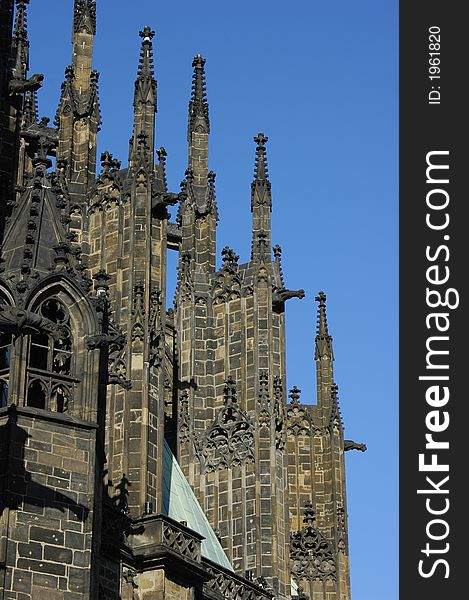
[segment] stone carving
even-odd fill
[[[108,345],[108,383],[120,385],[125,389],[131,389],[131,383],[127,378],[126,354],[125,339],[122,333],[112,321],[109,322],[109,334],[106,342]]]
[[[260,411],[259,410],[258,421],[259,427],[270,427],[271,420],[270,407],[270,401],[268,381],[268,371],[261,371],[259,378],[259,393],[258,400]]]
[[[304,407],[300,403],[299,399],[301,390],[294,386],[290,391],[291,402],[287,407],[287,428],[288,432],[296,436],[309,434],[311,429],[311,420]]]
[[[162,364],[164,357],[164,346],[165,342],[164,329],[162,317],[162,298],[160,289],[156,289],[151,292],[150,305],[149,332],[150,332],[150,354],[149,361],[152,366],[157,367]]]
[[[222,250],[223,266],[221,270],[217,275],[214,285],[213,293],[214,303],[217,304],[230,301],[241,297],[241,283],[237,273],[239,256],[234,251],[228,247],[226,247]]]
[[[286,419],[285,408],[283,398],[283,386],[281,377],[277,375],[274,378],[273,389],[274,387],[274,415],[275,437],[275,442],[277,450],[281,450],[285,447],[286,441],[286,432],[285,423]]]
[[[188,390],[183,390],[180,395],[179,402],[178,425],[179,438],[181,443],[189,442],[190,438],[190,430],[189,403]]]
[[[351,440],[345,440],[344,443],[344,451],[355,450],[362,451],[360,452],[364,452],[368,449],[367,448],[366,444],[361,443],[357,443]]]
[[[192,296],[194,288],[192,279],[191,268],[192,257],[189,252],[184,252],[181,258],[181,264],[179,282],[179,294],[176,294],[182,299],[190,299]]]
[[[345,510],[342,504],[340,502],[337,507],[336,516],[337,527],[338,551],[344,553],[346,552],[346,541],[347,537],[346,528],[346,519]]]
[[[304,521],[305,525],[300,531],[291,533],[290,542],[290,549],[291,569],[292,575],[296,581],[307,580],[324,580],[330,578],[335,580],[337,571],[332,547],[322,534],[313,526],[315,520],[313,507],[311,501],[305,504],[305,514]]]
[[[200,446],[201,460],[205,472],[210,472],[219,469],[224,469],[254,461],[254,443],[253,426],[247,415],[240,409],[236,396],[236,387],[234,382],[231,378],[226,381],[225,390],[224,406],[218,413],[213,423],[204,436]]]
[[[7,333],[20,334],[33,334],[46,333],[50,335],[55,339],[59,339],[67,334],[65,330],[61,325],[33,312],[2,304],[0,307],[0,331]]]
[[[328,426],[329,430],[338,433],[343,430],[343,423],[340,411],[338,397],[338,386],[335,384],[331,384],[331,402],[332,406]]]
[[[144,327],[143,318],[145,313],[144,306],[144,286],[142,282],[139,282],[134,285],[134,292],[132,316],[134,322],[132,327],[131,336],[132,342],[138,342],[143,343],[144,339]]]
[[[226,573],[216,569],[214,564],[205,563],[204,566],[208,572],[212,574],[213,578],[204,585],[209,589],[213,590],[222,597],[227,600],[259,600],[271,597],[268,589],[264,589],[260,586],[256,589],[242,582],[231,577]]]
[[[181,530],[171,526],[166,520],[163,525],[163,544],[179,553],[196,561],[200,561],[200,544],[197,544],[194,538],[184,534]]]
[[[28,79],[19,79],[15,78],[10,80],[8,88],[10,95],[19,95],[23,94],[27,92],[37,91],[42,85],[44,78],[44,74],[34,74]]]

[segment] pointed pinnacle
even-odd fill
[[[332,337],[329,335],[326,312],[326,294],[321,290],[315,299],[319,304],[318,308],[317,321],[316,346],[315,359],[327,356],[333,360],[332,341]]]
[[[268,141],[269,138],[260,131],[257,136],[253,138],[256,143],[256,150],[255,169],[254,176],[255,180],[264,180],[268,179],[268,170],[265,145]]]
[[[93,35],[96,33],[96,0],[75,0],[74,9],[74,14],[73,29],[74,33],[85,31]]]
[[[24,125],[26,127],[32,124],[37,123],[38,119],[38,106],[36,93],[35,89],[26,93],[24,101],[23,115]]]
[[[315,297],[315,301],[319,302],[318,310],[317,327],[317,336],[329,336],[328,329],[326,311],[326,296],[324,292],[320,290],[319,295]]]
[[[340,424],[343,428],[343,422],[341,414],[340,409],[338,394],[339,389],[337,384],[332,383],[331,388],[331,395],[332,407],[330,420],[332,424],[335,418]]]
[[[17,0],[16,13],[14,29],[13,37],[17,40],[27,41],[27,18],[26,7],[29,3],[29,0]]]
[[[189,130],[191,133],[194,129],[196,120],[199,117],[205,121],[206,133],[210,133],[209,110],[206,93],[205,69],[204,68],[206,60],[198,53],[194,58],[192,64],[194,69],[192,81],[192,87],[191,98],[189,102]]]
[[[256,144],[256,153],[255,160],[254,179],[251,184],[251,213],[255,208],[266,204],[272,210],[271,184],[268,178],[268,170],[265,143],[266,144],[269,138],[259,131],[258,135],[253,138]]]

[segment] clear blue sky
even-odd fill
[[[211,122],[210,167],[218,173],[216,183],[220,214],[217,247],[232,246],[244,261],[248,260],[250,243],[250,188],[254,158],[253,136],[260,130],[269,136],[268,155],[273,194],[273,242],[283,246],[283,272],[290,288],[305,288],[307,297],[287,302],[288,387],[299,386],[304,402],[314,402],[315,372],[314,368],[315,294],[322,289],[328,296],[328,318],[336,355],[335,370],[347,438],[368,444],[367,453],[347,452],[348,499],[353,600],[396,600],[397,594],[398,481],[397,305],[398,133],[398,57],[398,0],[330,0],[294,0],[290,3],[272,0],[226,2],[219,0],[157,2],[153,0],[98,0],[98,29],[93,66],[99,71],[103,122],[99,150],[108,149],[125,163],[131,128],[133,82],[136,72],[140,40],[137,32],[147,24],[155,29],[155,62],[158,85],[157,145],[167,148],[168,181],[173,192],[178,190],[187,162],[186,137],[187,102],[191,91],[192,57],[199,52],[205,57]],[[40,114],[54,117],[64,70],[70,61],[72,0],[30,0],[31,72],[45,72],[45,85],[39,94]]]

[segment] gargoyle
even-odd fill
[[[277,292],[280,297],[281,300],[284,301],[293,298],[297,298],[301,299],[305,297],[305,292],[303,289],[295,290],[284,289],[286,288],[277,291]]]
[[[90,350],[104,347],[111,344],[114,344],[118,346],[123,347],[125,341],[125,337],[122,333],[107,334],[101,333],[89,337],[87,341],[87,346]]]
[[[24,93],[28,91],[35,91],[42,87],[42,83],[44,79],[44,74],[33,74],[30,78],[25,80],[16,78],[12,79],[9,83],[9,91],[10,95],[19,95]]]
[[[366,445],[361,443],[357,443],[351,440],[344,440],[344,451],[353,450],[358,450],[362,452],[364,452],[368,449]]]
[[[67,335],[66,330],[59,325],[33,312],[4,305],[0,305],[0,331],[8,333],[19,334],[33,334],[46,333],[51,335],[55,339],[59,339]]]
[[[274,290],[272,299],[274,306],[280,307],[286,300],[293,298],[297,298],[301,299],[305,297],[305,293],[303,289],[295,290],[291,290],[284,288],[280,289],[278,288]]]

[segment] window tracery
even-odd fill
[[[37,311],[40,316],[55,324],[56,328],[51,332],[43,332],[31,335],[29,349],[28,383],[26,399],[27,406],[59,412],[67,412],[72,397],[73,385],[79,381],[73,375],[73,342],[70,324],[70,316],[66,307],[56,298],[50,298],[41,303]]]

